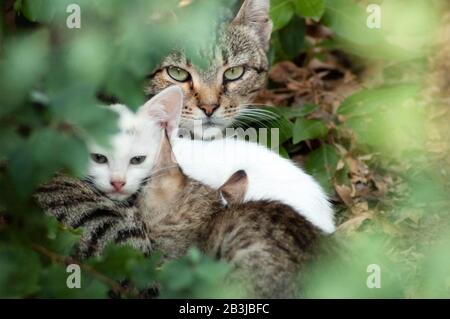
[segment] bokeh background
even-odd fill
[[[272,119],[263,118],[247,125],[280,128],[280,153],[299,163],[323,184],[335,205],[338,230],[325,244],[317,258],[302,275],[305,296],[312,298],[446,298],[450,297],[450,69],[450,5],[444,0],[271,0],[271,11],[274,27],[269,55],[272,66],[267,87],[254,103],[273,112]],[[105,144],[116,129],[115,115],[97,106],[102,103],[99,95],[116,97],[134,109],[144,102],[143,85],[155,66],[175,45],[183,47],[196,64],[204,63],[196,49],[214,40],[213,26],[230,17],[241,1],[175,0],[154,1],[76,0],[81,9],[81,29],[69,29],[66,25],[68,0],[2,0],[0,19],[0,298],[64,298],[151,297],[154,282],[163,287],[160,297],[239,297],[239,289],[220,284],[231,267],[203,255],[194,248],[182,259],[162,264],[157,254],[148,259],[129,248],[110,246],[105,255],[82,262],[82,289],[67,289],[66,265],[75,261],[69,257],[80,233],[62,227],[54,219],[46,217],[33,203],[31,196],[36,186],[50,179],[57,170],[82,177],[89,157],[85,142],[89,137]],[[368,265],[377,264],[381,271],[381,289],[368,289]],[[381,15],[381,28],[368,28],[367,21],[373,11],[367,12],[369,4],[378,4]]]

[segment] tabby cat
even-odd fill
[[[174,84],[179,85],[184,91],[186,97],[182,114],[181,127],[190,130],[196,138],[210,138],[225,128],[230,126],[242,115],[250,116],[251,111],[247,108],[254,99],[257,93],[264,87],[268,70],[268,60],[266,54],[269,44],[272,27],[272,23],[269,17],[270,0],[245,0],[235,18],[230,22],[221,24],[219,28],[216,43],[207,49],[201,49],[204,60],[208,62],[208,67],[203,69],[193,64],[189,58],[181,51],[175,51],[164,59],[152,74],[145,90],[147,94],[151,96]],[[193,129],[198,124],[200,130]]]

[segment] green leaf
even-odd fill
[[[128,246],[120,246],[110,244],[105,249],[102,255],[89,260],[88,264],[94,267],[98,271],[108,276],[117,280],[122,280],[131,275],[131,266],[134,265],[136,260],[140,260],[144,258],[142,253]]]
[[[26,142],[19,145],[11,155],[8,167],[8,172],[11,177],[16,190],[25,198],[30,195],[34,187],[46,181],[57,171],[63,169],[67,169],[75,175],[80,176],[84,174],[89,159],[86,145],[79,139],[75,136],[49,128],[37,131]]]
[[[366,14],[363,9],[352,1],[344,0],[327,0],[326,7],[326,12],[324,16],[324,23],[329,27],[340,37],[350,42],[362,45],[370,45],[375,43],[379,38],[379,32],[375,29],[369,29],[366,24]]]
[[[52,251],[56,253],[64,256],[68,256],[73,253],[76,246],[80,240],[80,230],[63,229],[61,225],[55,218],[51,218],[51,222],[49,224],[47,237],[48,237],[50,241],[48,246]]]
[[[276,133],[278,133],[279,138],[278,140],[280,145],[285,142],[289,140],[292,136],[292,129],[293,125],[292,122],[283,117],[281,118],[276,120],[276,121],[272,126],[273,129],[279,128],[277,132],[276,130],[269,129],[269,138],[268,136],[269,141],[272,141],[272,135]]]
[[[360,91],[349,97],[342,103],[338,110],[339,114],[344,116],[345,120],[341,127],[349,128],[353,131],[356,138],[360,145],[368,146],[376,151],[382,152],[385,156],[403,158],[406,152],[417,151],[421,152],[425,146],[426,136],[426,129],[423,119],[425,114],[425,110],[421,104],[416,102],[421,86],[413,84],[401,84]]]
[[[84,84],[89,83],[93,85],[98,85],[104,78],[110,64],[113,63],[110,47],[103,40],[106,36],[104,33],[94,30],[88,33],[82,33],[70,43],[70,45],[67,49],[67,56],[65,61],[67,66],[67,71],[75,78]]]
[[[294,124],[293,131],[293,143],[296,144],[302,141],[307,140],[323,137],[327,134],[328,130],[324,123],[319,120],[311,120],[303,118],[297,118]]]
[[[40,297],[47,298],[78,299],[86,299],[84,298],[93,299],[104,298],[108,297],[109,287],[84,270],[81,270],[81,278],[80,282],[81,286],[80,288],[69,288],[67,285],[67,279],[70,274],[66,271],[66,267],[62,265],[53,263],[43,271],[40,276],[40,287],[41,285]]]
[[[26,199],[27,196],[31,195],[34,187],[39,183],[35,181],[34,173],[36,172],[36,166],[33,160],[33,154],[29,146],[29,143],[25,144],[22,144],[10,157],[9,165],[7,167],[8,173],[13,183],[11,186],[13,186],[15,190],[22,199]],[[47,172],[48,176],[50,176],[50,172]]]
[[[274,31],[278,30],[288,24],[294,14],[294,5],[291,0],[271,0],[270,15],[273,23],[273,27]]]
[[[386,86],[373,89],[361,90],[344,100],[337,110],[338,113],[347,117],[365,117],[371,114],[378,113],[401,102],[411,98],[415,98],[420,89],[420,86],[415,84],[401,84],[399,85]]]
[[[186,256],[190,261],[191,263],[195,264],[199,263],[202,259],[202,253],[196,248],[190,248],[187,253]]]
[[[9,155],[12,151],[16,149],[16,147],[22,143],[23,143],[23,141],[15,131],[9,129],[7,130],[3,129],[1,132],[0,137],[0,157]]]
[[[297,16],[294,16],[286,26],[279,31],[279,42],[283,51],[288,59],[292,59],[296,57],[301,51],[305,46],[304,42],[306,29],[305,20]]]
[[[18,37],[6,42],[5,51],[0,63],[0,95],[2,99],[2,104],[0,108],[0,117],[16,110],[22,102],[26,100],[29,91],[38,79],[42,76],[48,65],[47,54],[48,56],[48,42],[49,36],[47,32],[43,31],[39,31],[25,36]]]
[[[312,265],[308,273],[307,280],[304,285],[305,289],[305,297],[311,298],[405,298],[404,290],[407,285],[405,281],[400,280],[398,274],[403,274],[408,272],[404,262],[393,262],[393,258],[386,253],[386,245],[396,237],[369,236],[363,233],[356,233],[351,236],[346,237],[342,244],[343,249],[328,254],[328,258],[325,258]],[[368,266],[372,264],[380,265],[382,273],[382,283],[380,288],[376,289],[367,289]]]
[[[0,247],[0,263],[1,267],[0,276],[0,298],[19,298],[28,296],[38,291],[39,288],[38,283],[41,266],[38,256],[34,251],[22,248],[22,247],[9,244],[8,246],[2,244]]]
[[[231,269],[231,266],[225,263],[214,261],[216,260],[206,260],[197,267],[195,272],[198,277],[202,280],[212,283],[219,283]]]
[[[290,157],[288,151],[282,146],[280,146],[279,149],[279,155],[283,157],[283,158],[290,159]]]
[[[133,284],[139,289],[144,289],[148,288],[150,284],[155,282],[157,279],[157,267],[161,261],[160,260],[160,255],[156,253],[152,253],[152,255],[148,258],[135,259],[131,260],[128,266],[130,274],[130,279]]]
[[[22,11],[25,17],[29,20],[33,22],[50,22],[54,16],[56,12],[58,5],[57,1],[49,0],[23,0],[22,7]]]
[[[83,83],[68,85],[51,96],[51,100],[50,111],[59,119],[64,122],[67,122],[73,125],[83,133],[83,137],[90,140],[92,139],[96,142],[101,144],[106,145],[112,134],[117,133],[117,124],[118,114],[110,109],[106,107],[98,105],[97,101],[94,99],[95,93],[91,85]]]
[[[311,17],[315,19],[316,21],[319,20],[324,12],[325,8],[325,0],[295,0],[295,8],[298,15],[305,17]]]
[[[159,275],[160,280],[163,284],[165,288],[171,291],[175,292],[180,290],[189,288],[195,281],[194,274],[190,266],[186,261],[182,259],[183,260],[173,261],[168,263],[164,266]]]
[[[22,8],[22,0],[16,0],[14,3],[13,7],[14,11],[19,12]]]
[[[171,261],[165,264],[158,275],[162,286],[161,293],[161,298],[181,298],[185,297],[194,298],[205,298],[224,297],[233,290],[223,287],[226,274],[230,271],[231,266],[224,262],[218,261],[208,256],[205,256],[201,251],[196,248],[190,248],[185,256],[176,260]]]
[[[88,152],[84,143],[75,136],[51,129],[45,129],[34,135],[31,142],[33,146],[33,158],[36,164],[40,167],[46,167],[53,172],[56,169],[67,168],[73,173],[78,176],[83,175],[88,162]]]
[[[333,146],[325,144],[319,148],[314,151],[309,155],[305,165],[306,170],[314,177],[317,178],[322,187],[329,193],[332,191],[331,182],[333,178],[336,171],[336,167],[338,162],[340,158],[337,152]]]

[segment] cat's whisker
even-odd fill
[[[264,107],[268,107],[272,106],[264,103],[255,103],[251,102],[253,103],[244,103],[239,105],[242,106],[249,106],[251,107],[252,106]]]
[[[253,108],[249,108],[245,109],[242,109],[238,112],[241,114],[249,115],[254,116],[271,118],[276,119],[281,117],[280,115],[272,111],[264,109],[260,109],[256,108],[252,109]]]
[[[280,116],[280,115],[271,111],[256,109],[248,109],[243,113],[249,114],[253,114],[257,115],[270,117],[273,118],[279,118]]]
[[[236,117],[239,118],[244,119],[247,121],[254,122],[259,124],[263,126],[267,126],[267,124],[271,126],[276,126],[277,121],[280,117],[279,115],[273,112],[265,110],[253,109],[243,109],[238,113]]]
[[[242,108],[238,111],[241,112],[255,114],[266,114],[270,116],[279,117],[280,115],[272,110],[260,108],[255,108],[250,107],[246,108]]]
[[[258,125],[265,126],[265,123],[263,121],[250,117],[244,116],[240,116],[239,115],[240,119],[247,120],[249,122],[253,123],[257,123]],[[249,126],[248,123],[247,125]]]
[[[233,124],[234,127],[237,128],[242,128],[244,129],[249,127],[249,124],[243,121],[238,119],[234,119]]]
[[[235,117],[243,118],[244,116],[248,119],[260,120],[269,121],[275,121],[278,119],[276,118],[264,115],[258,114],[250,114],[242,113],[240,114],[239,114]]]
[[[277,118],[273,116],[271,116],[267,114],[262,114],[246,112],[241,112],[237,114],[238,119],[239,117],[241,118],[246,117],[247,119],[264,120],[276,120]]]

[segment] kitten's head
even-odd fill
[[[146,90],[147,94],[154,95],[167,87],[176,84],[183,88],[185,99],[180,126],[190,130],[199,138],[208,138],[217,134],[234,123],[239,112],[247,107],[248,103],[252,102],[256,95],[264,86],[268,69],[267,53],[272,27],[272,23],[269,18],[269,0],[245,0],[237,15],[231,22],[221,25],[216,42],[209,50],[200,50],[208,64],[207,68],[203,69],[193,64],[183,52],[175,51],[165,58],[154,73]],[[194,129],[194,122],[202,128],[202,137]]]
[[[181,207],[188,205],[192,211],[196,212],[200,218],[207,216],[216,211],[213,206],[217,208],[219,204],[227,207],[242,204],[244,200],[248,187],[248,180],[246,172],[242,170],[235,172],[217,191],[186,176],[176,161],[174,157],[169,139],[167,134],[162,136],[159,152],[154,162],[154,173],[149,182],[144,189],[145,195],[140,198],[140,206],[145,207],[144,211],[152,214],[156,213],[161,215],[173,214],[173,212],[182,209]]]
[[[163,91],[154,97],[141,107],[136,114],[123,105],[112,105],[112,109],[119,114],[119,132],[111,138],[110,149],[94,144],[90,145],[91,157],[88,170],[88,178],[96,188],[103,192],[109,197],[116,200],[125,200],[137,192],[145,181],[151,174],[161,141],[162,127],[167,128],[170,132],[177,127],[177,121],[180,116],[183,98],[183,93],[181,89],[175,86]]]

